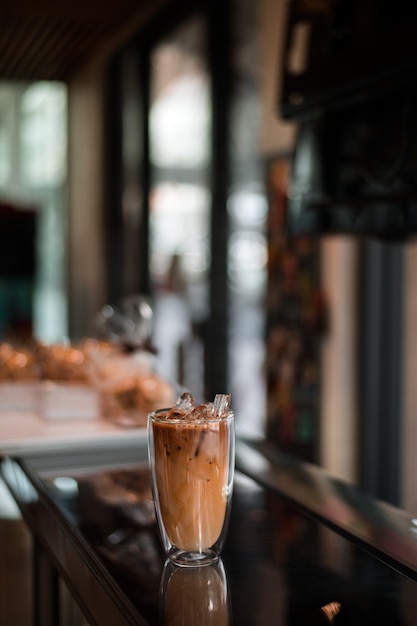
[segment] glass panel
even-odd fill
[[[41,82],[32,85],[23,93],[21,103],[21,122],[20,131],[21,153],[21,179],[24,187],[56,187],[62,183],[66,175],[66,126],[64,122],[66,113],[66,90],[64,85]]]
[[[31,333],[37,338],[47,341],[61,340],[67,333],[66,269],[66,232],[67,96],[66,87],[60,83],[37,82],[33,84],[0,82],[0,203],[23,209],[30,208],[36,212],[35,249],[35,262],[30,278],[16,290],[15,285],[1,284],[2,293],[12,294],[13,302],[2,297],[1,303],[3,317],[9,321],[14,314],[11,310],[23,310],[31,319]],[[8,332],[7,323],[2,330],[3,337]]]
[[[199,398],[203,392],[202,330],[208,313],[208,293],[207,276],[210,260],[209,237],[209,219],[210,197],[208,182],[210,155],[210,84],[205,55],[206,23],[201,17],[194,17],[153,49],[151,60],[150,148],[152,172],[152,187],[150,199],[150,265],[152,292],[155,309],[155,342],[162,366],[166,374],[182,382]]]

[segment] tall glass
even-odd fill
[[[163,545],[168,557],[178,565],[188,566],[210,564],[218,558],[225,538],[230,510],[234,470],[235,450],[234,415],[229,409],[219,416],[215,414],[208,418],[194,419],[190,416],[175,417],[175,413],[168,418],[166,409],[151,413],[148,417],[148,437],[151,480],[157,520]]]

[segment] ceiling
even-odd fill
[[[164,3],[163,0],[76,0],[0,0],[0,80],[60,80],[67,81],[79,70],[94,57],[109,54],[123,43],[151,18]]]

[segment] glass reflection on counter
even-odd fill
[[[231,623],[230,616],[230,603],[226,573],[223,563],[220,559],[216,562],[202,567],[185,568],[177,566],[167,559],[164,566],[160,585],[159,622],[160,626],[216,626],[227,626]]]

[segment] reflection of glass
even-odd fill
[[[230,605],[228,597],[227,580],[225,570],[221,560],[212,565],[195,568],[186,568],[178,567],[168,560],[165,564],[160,585],[160,624],[164,626],[227,626],[230,622]]]

